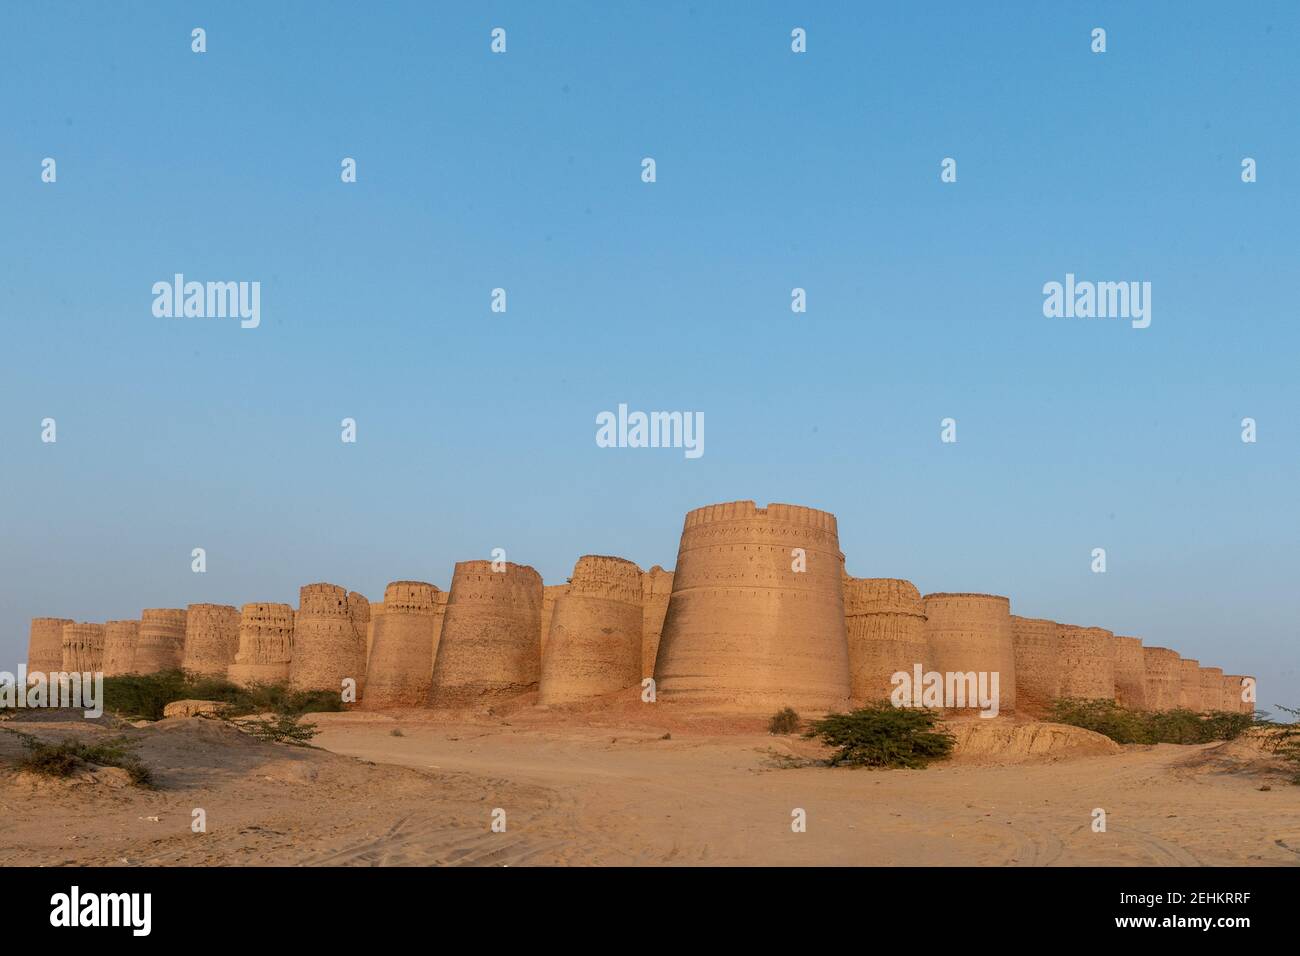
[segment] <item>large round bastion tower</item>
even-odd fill
[[[1058,623],[1049,619],[1029,618],[1011,615],[1011,628],[1016,670],[1016,685],[1017,707],[1020,712],[1039,717],[1045,715],[1052,700],[1059,696],[1060,676],[1058,645]]]
[[[1114,635],[1114,664],[1115,700],[1119,705],[1129,709],[1143,711],[1151,709],[1146,692],[1145,655],[1141,639],[1137,637]]]
[[[633,562],[615,557],[587,555],[577,560],[567,591],[556,600],[541,670],[539,704],[550,705],[587,700],[639,685],[642,677],[642,570]]]
[[[239,642],[240,612],[233,606],[204,603],[188,605],[186,616],[186,633],[182,666],[185,671],[207,677],[225,678],[238,650]]]
[[[776,503],[760,508],[748,500],[706,506],[687,513],[655,667],[656,692],[662,700],[724,711],[772,712],[786,705],[808,713],[845,708],[851,695],[843,597],[843,562],[834,515],[812,508]]]
[[[365,705],[368,709],[388,707],[424,707],[428,700],[437,648],[438,599],[439,589],[433,584],[416,581],[395,581],[386,586],[382,614],[373,618],[373,639],[368,663]]]
[[[975,593],[932,593],[923,597],[931,665],[934,670],[944,675],[976,673],[977,686],[980,673],[998,674],[998,712],[1013,712],[1016,706],[1017,680],[1009,597]],[[963,709],[980,709],[980,701],[969,699],[970,689],[968,684],[962,687],[967,697]],[[984,679],[987,692],[992,693],[991,676]],[[958,702],[945,700],[944,708],[952,708]]]
[[[1201,684],[1199,660],[1195,659],[1181,658],[1179,663],[1180,687],[1178,707],[1196,712],[1201,711]]]
[[[180,669],[183,663],[187,612],[182,609],[161,609],[156,608],[142,610],[137,642],[134,670],[138,674],[145,675]]]
[[[503,562],[501,571],[493,571],[493,561],[475,560],[456,563],[433,668],[430,701],[435,707],[485,706],[538,688],[541,664],[540,634],[543,587],[540,575],[531,567]]]
[[[1143,648],[1146,696],[1148,708],[1153,711],[1165,711],[1178,708],[1182,682],[1180,657],[1178,653],[1168,648],[1150,646]]]
[[[1102,628],[1062,624],[1058,628],[1058,646],[1060,670],[1060,697],[1073,699],[1115,700],[1115,645],[1113,632]]]
[[[102,672],[104,644],[104,625],[99,623],[70,623],[63,626],[62,635],[62,649],[61,670],[65,672]]]
[[[276,684],[288,681],[293,648],[295,613],[293,607],[285,603],[264,602],[244,603],[240,614],[237,652],[227,670],[229,681],[241,686],[249,686],[255,684]]]
[[[316,583],[300,587],[300,604],[296,615],[289,675],[290,686],[296,690],[342,692],[344,679],[352,678],[356,683],[357,695],[360,700],[364,692],[366,631],[369,617],[368,601],[359,594],[329,583]]]
[[[32,619],[30,628],[27,658],[27,668],[29,673],[56,673],[62,670],[63,654],[63,626],[76,623],[70,619],[42,617]]]
[[[1199,668],[1199,674],[1201,686],[1200,703],[1200,711],[1205,712],[1220,710],[1223,700],[1223,671],[1221,667],[1205,666]]]
[[[891,680],[893,674],[902,671],[911,676],[919,663],[925,671],[929,661],[924,604],[918,589],[907,580],[880,578],[858,578],[845,575],[843,580],[846,629],[852,703],[857,705],[889,699],[895,687]]]
[[[105,677],[124,675],[134,673],[136,647],[138,642],[140,621],[136,620],[116,620],[105,623],[103,670]]]

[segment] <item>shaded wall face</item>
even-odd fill
[[[1179,708],[1197,711],[1201,710],[1201,686],[1199,660],[1182,658],[1180,662],[1180,681]]]
[[[658,699],[720,711],[770,713],[786,706],[813,712],[842,709],[848,705],[850,686],[842,584],[843,563],[834,517],[825,512],[774,503],[762,510],[749,501],[709,506],[687,514],[655,666]]]
[[[889,699],[895,687],[891,676],[900,671],[912,675],[916,666],[926,669],[929,659],[924,606],[919,591],[909,582],[898,579],[869,579],[844,576],[843,580],[845,607],[846,633],[852,702],[855,706]]]
[[[1114,639],[1115,663],[1115,699],[1118,704],[1131,710],[1148,710],[1145,674],[1145,658],[1141,642],[1139,638],[1116,635]]]
[[[1015,660],[1017,705],[1018,711],[1038,716],[1046,715],[1052,700],[1060,696],[1060,666],[1058,656],[1058,624],[1052,620],[1026,618],[1013,615],[1011,619],[1012,640]]]
[[[187,607],[184,652],[182,666],[185,671],[204,676],[225,678],[238,650],[240,613],[234,606],[210,604],[192,604]]]
[[[433,636],[432,637],[434,659],[436,663],[437,652],[441,641],[441,635],[446,616],[446,611],[450,596],[450,591],[439,590],[435,595],[436,601]]]
[[[349,595],[342,587],[326,584],[314,584],[300,588],[300,607],[295,619],[294,644],[290,667],[290,685],[296,690],[342,692],[345,680],[354,680],[359,698],[364,691],[365,671],[365,630],[358,623],[357,601],[364,600],[360,595]]]
[[[541,664],[540,635],[543,588],[539,574],[530,567],[505,563],[503,571],[492,571],[492,561],[459,562],[455,570],[438,643],[429,701],[435,706],[464,707],[485,706],[538,688]]]
[[[84,623],[80,624],[72,623],[64,626],[62,634],[62,651],[61,670],[67,672],[98,672],[102,670],[104,643],[104,628],[103,624]]]
[[[546,653],[543,659],[539,690],[539,703],[550,705],[589,700],[640,685],[642,661],[642,575],[638,566],[627,560],[586,555],[577,562],[568,593],[561,595],[555,605]]]
[[[288,681],[292,656],[295,615],[294,609],[288,604],[269,602],[254,602],[243,605],[240,613],[238,650],[227,670],[228,678],[233,682],[242,686],[257,684],[278,684]]]
[[[1061,625],[1058,631],[1058,648],[1060,672],[1060,694],[1061,698],[1104,700],[1115,700],[1115,666],[1113,634],[1102,628]]]
[[[144,675],[181,669],[183,663],[186,625],[186,612],[181,609],[146,609],[142,611],[135,662],[136,673]]]
[[[933,669],[943,674],[998,674],[998,706],[1000,712],[1014,712],[1017,702],[1017,684],[1009,599],[994,595],[938,593],[924,597],[928,646]],[[968,700],[966,709],[975,709],[979,704]]]
[[[382,615],[373,616],[373,638],[367,676],[365,707],[371,708],[424,706],[428,701],[434,658],[434,628],[437,615],[437,587],[425,582],[402,581],[390,583],[386,589]]]
[[[55,673],[62,669],[63,657],[63,626],[76,623],[72,619],[52,618],[34,618],[31,623],[27,658],[28,672]]]
[[[136,648],[139,634],[139,621],[112,621],[105,624],[104,642],[103,672],[106,677],[124,675],[133,673]]]
[[[541,622],[539,648],[543,661],[546,653],[547,642],[549,638],[550,624],[555,604],[559,597],[568,591],[568,584],[543,586],[543,600],[541,614]]]
[[[1182,682],[1181,669],[1181,660],[1177,652],[1169,649],[1148,647],[1144,649],[1145,684],[1146,688],[1148,708],[1155,711],[1163,711],[1175,709],[1179,706]]]
[[[673,585],[673,572],[655,566],[642,575],[642,677],[653,677],[664,622]]]

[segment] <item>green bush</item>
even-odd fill
[[[112,713],[132,719],[161,720],[167,703],[188,699],[219,701],[231,705],[228,714],[234,716],[258,713],[299,714],[343,710],[341,694],[325,691],[292,691],[286,683],[260,684],[242,687],[220,678],[206,677],[174,671],[145,675],[123,675],[106,678],[104,682],[105,708]]]
[[[317,735],[318,731],[314,726],[302,724],[300,715],[282,714],[272,720],[262,719],[240,721],[239,727],[258,739],[275,743],[287,743],[304,745]]]
[[[1079,727],[1100,733],[1122,744],[1154,744],[1158,743],[1197,744],[1234,739],[1260,723],[1254,715],[1231,712],[1199,713],[1184,709],[1154,712],[1129,710],[1110,700],[1086,700],[1065,698],[1051,701],[1047,720]]]
[[[939,715],[932,710],[895,707],[885,700],[844,714],[833,713],[812,723],[805,736],[818,737],[828,745],[839,749],[830,759],[831,767],[843,764],[856,766],[905,768],[924,768],[934,761],[949,758],[956,738],[938,726]]]
[[[144,765],[133,751],[131,743],[124,738],[117,738],[98,744],[83,743],[69,737],[56,744],[46,743],[31,735],[19,733],[26,753],[17,761],[18,769],[55,777],[68,777],[84,766],[115,767],[126,770],[134,786],[153,787],[153,777],[151,769]]]
[[[798,713],[788,705],[774,714],[769,720],[769,733],[775,735],[786,735],[796,732],[800,725],[800,719]]]

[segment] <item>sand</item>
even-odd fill
[[[619,703],[600,713],[522,707],[492,716],[423,711],[319,715],[319,749],[261,743],[214,719],[177,717],[138,729],[111,720],[61,722],[49,712],[4,723],[48,739],[126,734],[139,742],[142,758],[157,769],[162,790],[144,791],[125,785],[117,770],[70,782],[28,777],[3,766],[18,750],[16,738],[0,729],[0,848],[8,860],[41,865],[770,865],[1300,865],[1300,788],[1292,787],[1250,742],[1195,746],[1122,747],[1078,729],[1004,718],[954,723],[962,745],[954,761],[922,771],[875,771],[806,765],[821,755],[818,745],[799,737],[770,737],[757,721],[690,716],[665,706]],[[1090,824],[1096,806],[1108,813],[1107,833],[1093,833]],[[206,810],[208,833],[190,832],[193,808]],[[791,832],[792,809],[807,811],[807,833]],[[506,832],[491,832],[492,809],[506,810]]]

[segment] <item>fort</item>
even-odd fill
[[[739,500],[695,508],[684,517],[674,571],[655,565],[646,571],[621,556],[583,555],[566,583],[545,585],[532,567],[474,559],[456,564],[449,590],[423,581],[398,580],[387,585],[381,603],[327,582],[302,586],[297,606],[268,602],[144,609],[138,619],[89,624],[58,617],[33,617],[29,632],[27,673],[101,672],[107,676],[181,670],[243,685],[288,683],[294,690],[338,693],[353,685],[357,696],[343,700],[370,709],[441,707],[487,709],[509,699],[549,706],[594,705],[655,677],[656,701],[704,713],[769,715],[787,706],[809,716],[877,701],[1042,718],[1058,698],[1111,701],[1130,709],[1254,712],[1253,680],[1111,631],[1014,614],[1007,596],[961,592],[922,593],[911,582],[897,578],[856,578],[847,574],[834,514],[805,506]]]

